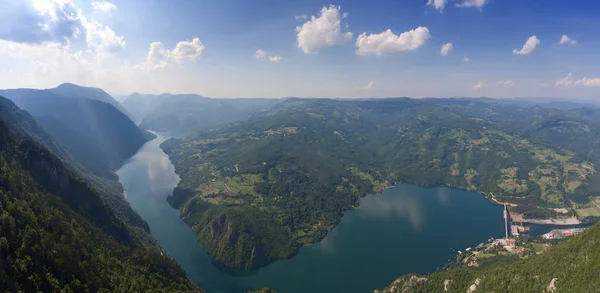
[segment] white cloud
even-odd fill
[[[269,58],[269,62],[273,62],[273,63],[281,61],[283,58],[280,56],[270,56]]]
[[[558,87],[568,87],[573,85],[574,83],[574,76],[572,73],[568,73],[568,75],[562,79],[556,81],[555,86]]]
[[[295,18],[297,20],[305,20],[307,19],[307,15],[296,15]]]
[[[367,90],[371,89],[373,87],[374,83],[372,80],[366,85],[367,86],[362,87],[362,89]]]
[[[484,6],[489,2],[486,0],[464,0],[461,2],[456,4],[456,7],[468,8],[473,7],[481,9]]]
[[[353,36],[351,32],[341,33],[341,20],[347,17],[347,13],[340,14],[341,7],[339,6],[330,5],[329,7],[326,6],[321,9],[319,17],[311,16],[311,19],[304,23],[302,26],[296,27],[297,35],[297,46],[306,54],[318,52],[326,47],[341,44],[352,39]]]
[[[480,82],[473,86],[473,89],[478,89],[476,90],[487,88],[508,88],[515,87],[515,83],[513,81],[509,80],[501,80],[495,83],[489,84],[488,84],[481,82]]]
[[[98,52],[111,53],[115,53],[121,51],[125,46],[126,42],[123,36],[118,36],[109,26],[105,26],[97,22],[93,21],[88,21],[83,17],[83,23],[86,29],[86,43],[88,48],[96,50]]]
[[[487,87],[487,85],[485,84],[486,83],[481,82],[477,83],[474,87],[473,85],[473,89],[482,89]]]
[[[94,11],[98,13],[100,12],[105,13],[110,13],[111,10],[116,9],[116,7],[113,3],[105,1],[101,1],[99,2],[91,2],[91,5]]]
[[[424,45],[431,36],[427,27],[418,27],[416,29],[396,35],[389,29],[381,33],[367,35],[367,33],[363,33],[357,38],[356,45],[357,49],[356,53],[359,55],[373,55],[380,56],[385,54],[400,53],[414,50]]]
[[[568,36],[566,35],[562,35],[560,41],[556,44],[559,45],[574,45],[578,43],[577,41],[572,39]]]
[[[266,51],[262,50],[263,49],[258,49],[255,54],[255,58],[257,59],[264,60],[266,57],[266,53],[267,55]]]
[[[529,38],[524,45],[521,50],[515,49],[517,48],[513,49],[512,53],[518,55],[526,55],[532,53],[540,43],[540,40],[534,35]]]
[[[39,44],[46,42],[56,42],[67,44],[79,37],[84,29],[82,25],[80,12],[70,0],[55,0],[33,1],[17,0],[19,1],[3,1],[1,5],[0,14],[0,19],[4,20],[0,28],[0,39],[22,43]]]
[[[576,81],[575,84],[576,86],[591,87],[600,87],[600,78],[589,78],[585,77],[581,79]]]
[[[567,76],[555,82],[555,86],[558,87],[564,87],[562,88],[575,86],[584,87],[600,87],[600,78],[592,78],[584,77],[580,79],[576,80],[574,75],[570,72]]]
[[[514,87],[515,85],[515,83],[513,81],[509,80],[501,81],[503,80],[499,81],[495,84],[496,89],[497,88],[505,88]]]
[[[470,58],[465,56],[463,59],[463,62],[470,62]]]
[[[445,56],[449,54],[453,49],[453,44],[451,43],[447,43],[442,46],[440,54],[443,56]]]
[[[178,43],[173,50],[169,50],[160,42],[154,42],[150,44],[150,49],[147,58],[147,64],[146,69],[151,70],[162,69],[175,62],[180,64],[185,63],[193,63],[199,60],[200,57],[204,50],[204,47],[199,38],[195,38],[191,41],[182,41]]]
[[[447,0],[428,0],[428,1],[426,5],[432,6],[437,10],[441,12],[442,12],[447,2]]]
[[[185,62],[194,62],[198,61],[200,57],[204,50],[204,47],[199,38],[195,38],[191,41],[182,41],[178,43],[175,48],[172,52],[175,60],[180,63]]]

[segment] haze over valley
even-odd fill
[[[5,22],[0,31],[0,229],[0,292],[207,292],[212,293],[273,292],[287,293],[320,292],[597,292],[600,287],[600,111],[598,67],[598,2],[572,2],[459,0],[296,2],[241,1],[195,2],[136,1],[5,0],[0,15]]]

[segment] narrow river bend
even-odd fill
[[[149,142],[117,172],[129,203],[148,223],[152,233],[164,250],[179,262],[190,278],[209,293],[235,293],[265,287],[273,288],[280,293],[311,292],[370,292],[384,287],[400,275],[411,272],[424,273],[430,272],[443,265],[460,250],[475,246],[491,237],[502,237],[504,233],[501,207],[492,204],[478,194],[445,187],[427,188],[404,184],[385,190],[381,195],[371,195],[364,198],[359,208],[347,212],[339,226],[329,233],[323,241],[303,248],[293,259],[278,261],[257,271],[236,273],[225,271],[215,266],[197,243],[194,235],[189,227],[179,219],[179,211],[170,207],[166,200],[179,180],[169,159],[158,145],[168,138],[159,134],[157,139]]]

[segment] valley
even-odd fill
[[[574,152],[550,144],[535,137],[521,134],[507,125],[463,115],[443,106],[445,100],[388,99],[377,101],[348,101],[291,99],[282,102],[261,116],[202,132],[184,139],[172,139],[160,145],[170,157],[181,180],[169,201],[173,206],[181,209],[181,217],[195,232],[199,242],[213,259],[229,267],[239,269],[255,269],[276,260],[293,256],[301,246],[319,241],[340,223],[345,211],[357,207],[362,196],[402,182],[424,186],[449,186],[485,194],[493,194],[496,201],[509,203],[511,213],[535,220],[555,219],[554,223],[576,216],[576,206],[590,204],[598,194],[595,165]],[[567,209],[567,214],[559,213],[556,209]]]

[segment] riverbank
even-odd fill
[[[509,212],[511,218],[513,222],[518,222],[535,224],[546,225],[577,225],[582,223],[575,217],[560,218],[544,219],[532,219],[524,218],[522,214],[515,213],[513,212]]]

